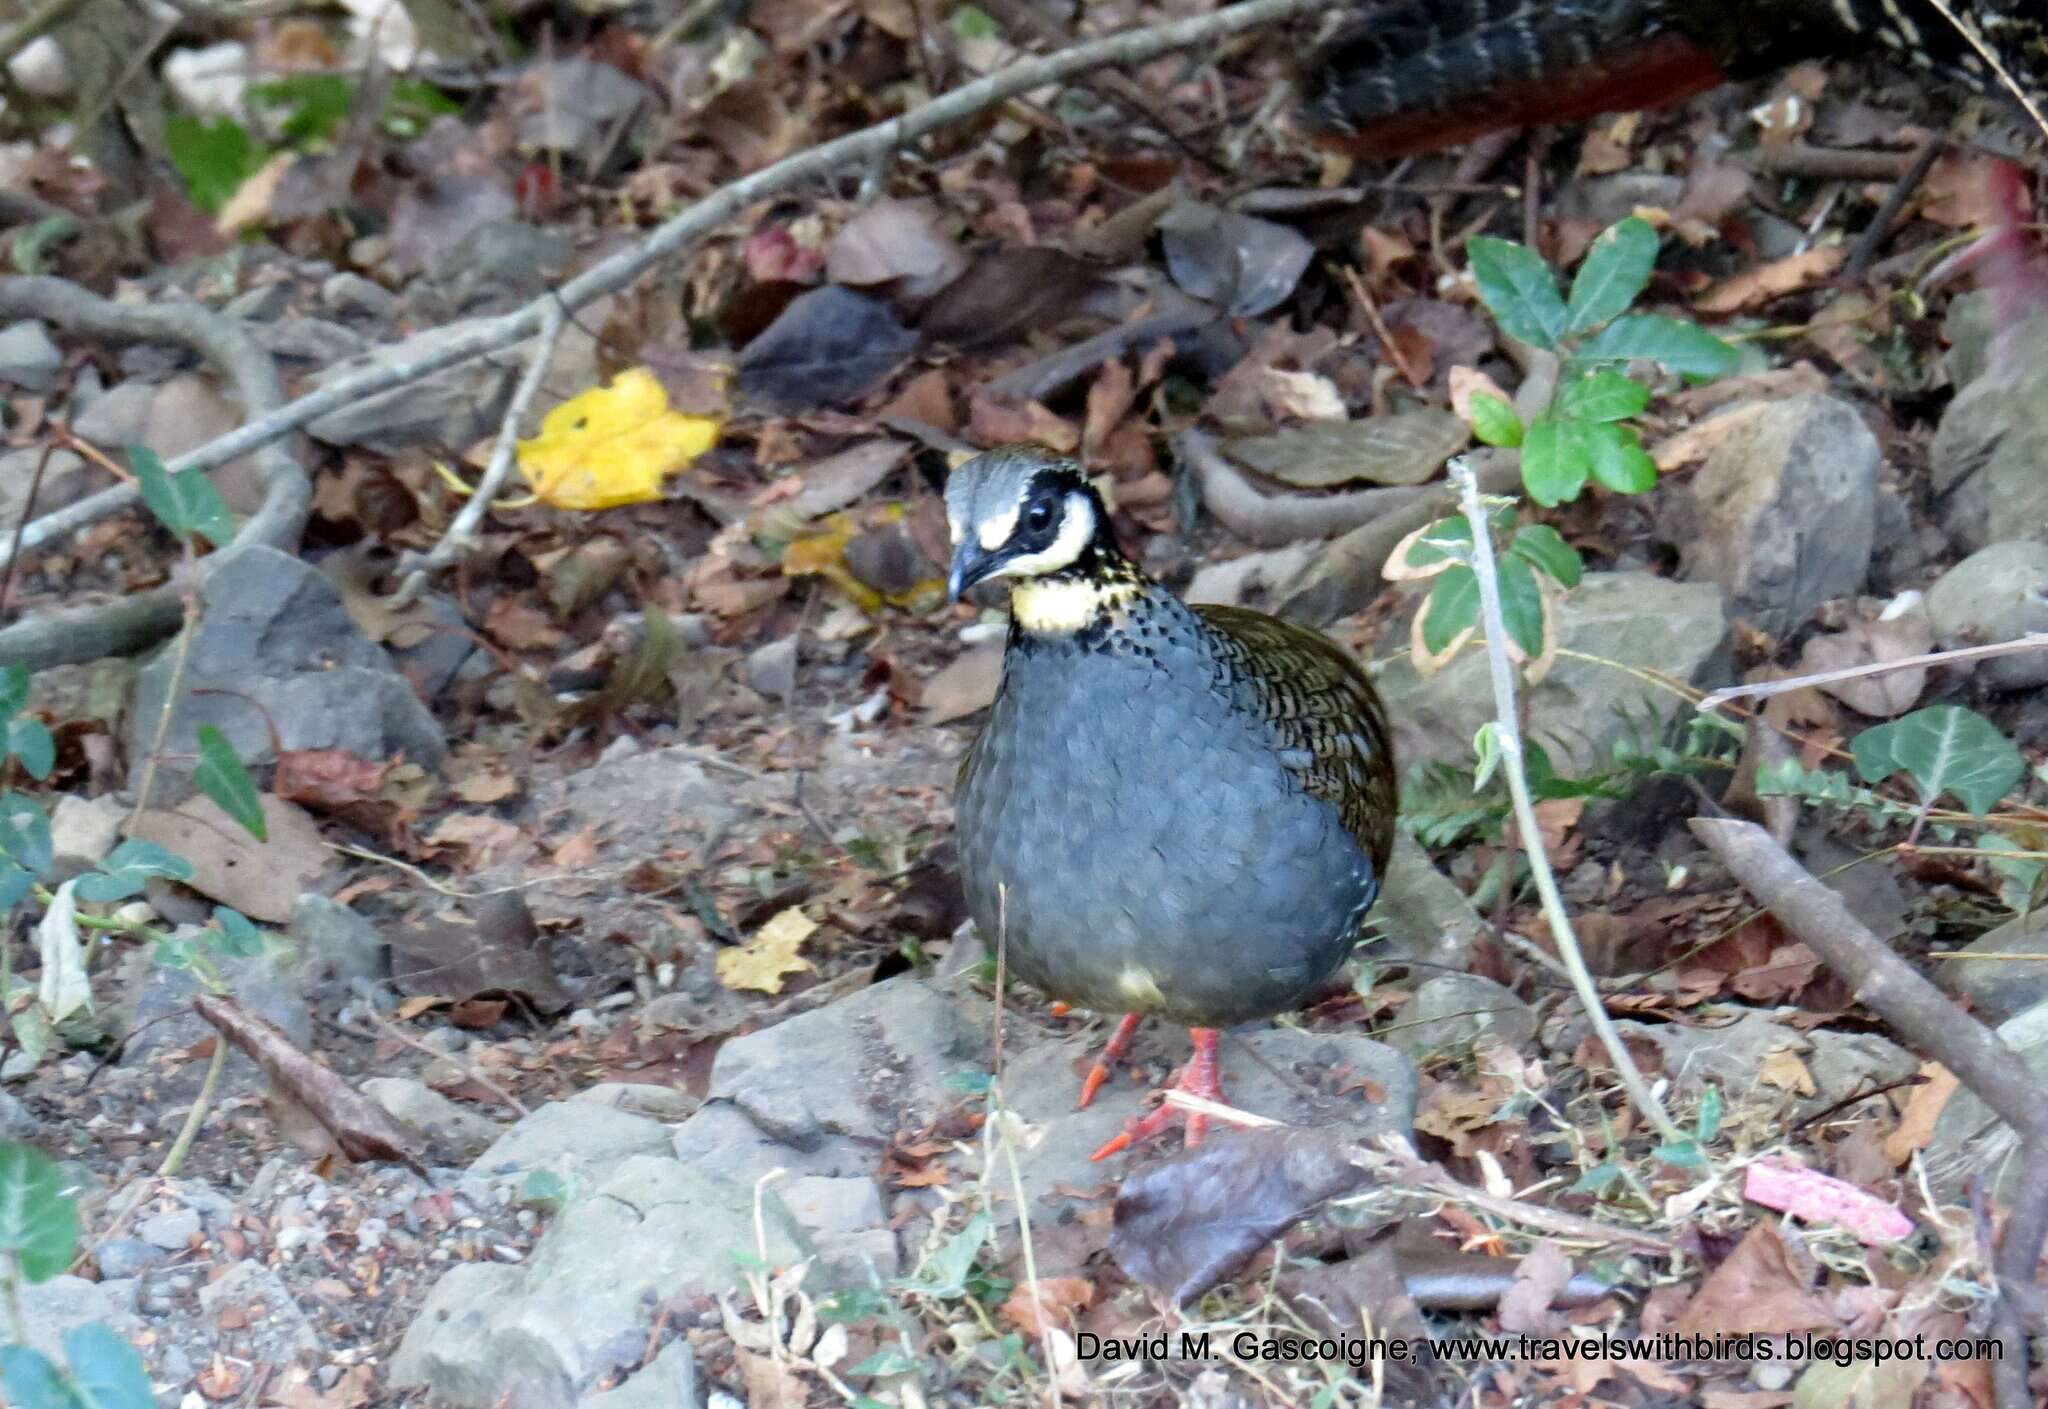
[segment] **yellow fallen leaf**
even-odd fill
[[[821,531],[792,540],[784,550],[781,566],[785,577],[822,575],[847,594],[863,612],[871,616],[880,612],[884,603],[882,595],[859,580],[847,564],[845,551],[857,527],[851,518],[843,513],[831,515],[820,524]]]
[[[659,499],[664,478],[683,469],[717,443],[722,424],[718,417],[687,415],[670,409],[666,390],[650,370],[640,366],[620,373],[609,385],[584,391],[547,413],[537,437],[519,442],[517,464],[538,499],[557,508],[595,510]]]
[[[801,945],[819,927],[797,907],[790,907],[773,916],[748,943],[719,951],[714,964],[718,978],[730,990],[748,989],[774,994],[781,992],[784,978],[789,974],[814,967],[797,953]]]

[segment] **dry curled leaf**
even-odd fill
[[[818,929],[818,924],[807,917],[799,907],[793,906],[774,915],[748,943],[718,952],[715,963],[718,978],[728,989],[748,989],[772,994],[781,993],[784,979],[791,973],[813,969],[813,965],[798,953],[805,940]]]

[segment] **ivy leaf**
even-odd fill
[[[210,941],[216,952],[226,957],[237,958],[254,957],[262,952],[263,945],[261,932],[247,917],[230,907],[222,906],[215,909],[213,919],[220,931],[220,937]]]
[[[0,1345],[0,1385],[4,1385],[8,1402],[20,1409],[84,1409],[60,1369],[39,1351],[26,1344]]]
[[[1558,400],[1558,409],[1564,415],[1591,422],[1614,422],[1638,415],[1647,407],[1650,397],[1649,389],[1631,378],[1609,369],[1603,369],[1567,384]]]
[[[1655,462],[1642,448],[1636,430],[1610,421],[1585,424],[1583,440],[1589,455],[1592,475],[1604,486],[1618,493],[1641,494],[1654,487],[1657,476]]]
[[[1515,448],[1523,443],[1525,431],[1521,418],[1513,406],[1501,398],[1485,392],[1476,392],[1470,397],[1469,411],[1473,433],[1483,444],[1503,448]]]
[[[1460,564],[1452,567],[1438,577],[1429,596],[1422,625],[1422,637],[1425,648],[1433,656],[1440,656],[1460,634],[1476,625],[1479,609],[1479,593],[1476,575],[1469,565]]]
[[[33,889],[34,876],[10,859],[0,859],[0,919],[6,918],[12,911]]]
[[[1852,755],[1863,781],[1874,784],[1902,770],[1914,780],[1924,804],[1931,804],[1944,793],[1953,793],[1973,815],[1985,816],[2023,776],[2026,763],[2015,746],[1989,720],[1969,709],[1951,705],[1938,705],[1915,711],[1892,722],[1862,731],[1851,744]]]
[[[1733,373],[1740,361],[1736,349],[1698,326],[1661,315],[1635,315],[1612,322],[1580,346],[1570,359],[1575,366],[1649,359],[1680,375],[1714,377]]]
[[[259,842],[267,842],[267,828],[259,796],[245,765],[217,726],[201,725],[198,732],[200,762],[193,779],[201,790]]]
[[[88,1409],[155,1409],[155,1398],[142,1361],[132,1344],[105,1324],[95,1321],[71,1328],[64,1336],[63,1343],[76,1397]]]
[[[1518,530],[1510,544],[1509,552],[1549,575],[1563,587],[1569,588],[1578,585],[1582,575],[1582,561],[1578,552],[1569,545],[1555,529],[1547,525],[1531,525]]]
[[[99,871],[80,877],[76,893],[80,899],[95,903],[107,903],[122,900],[141,893],[151,876],[161,876],[180,881],[190,880],[194,869],[186,860],[153,843],[135,838],[123,842],[99,864]]]
[[[28,1283],[41,1283],[63,1272],[74,1255],[78,1227],[74,1202],[63,1195],[64,1177],[56,1162],[43,1152],[22,1142],[0,1143],[0,1252],[12,1253]]]
[[[23,708],[28,699],[31,682],[31,673],[25,665],[16,664],[0,669],[0,718],[11,718]]]
[[[1566,332],[1583,332],[1620,316],[1647,285],[1658,253],[1659,237],[1647,221],[1631,216],[1602,232],[1590,247],[1571,289]]]
[[[226,116],[207,121],[186,114],[171,115],[166,124],[166,146],[171,162],[185,182],[194,205],[207,214],[216,215],[248,177],[261,168],[266,157],[241,124]]]
[[[48,818],[39,803],[19,793],[10,792],[0,795],[0,850],[37,876],[47,875],[54,859]]]
[[[1526,658],[1533,660],[1543,654],[1545,639],[1545,609],[1540,587],[1530,565],[1521,557],[1510,556],[1500,559],[1497,569],[1503,621],[1509,635]]]
[[[1530,426],[1522,449],[1521,466],[1525,486],[1531,498],[1546,508],[1575,499],[1582,492],[1592,468],[1585,437],[1586,423],[1545,416]]]
[[[20,717],[9,720],[6,725],[6,751],[19,760],[31,777],[38,781],[46,780],[55,766],[55,740],[46,725],[38,718]]]
[[[1554,349],[1568,322],[1567,310],[1551,271],[1537,253],[1520,244],[1488,237],[1475,237],[1468,244],[1468,263],[1480,297],[1505,333],[1523,342],[1545,349]]]
[[[233,517],[218,492],[202,471],[193,468],[170,475],[159,455],[145,446],[131,446],[127,452],[145,504],[170,533],[183,541],[197,535],[218,548],[227,545],[234,537]]]
[[[978,1213],[931,1258],[920,1277],[903,1280],[899,1285],[935,1297],[958,1297],[965,1292],[968,1275],[988,1238],[993,1225],[989,1213]]]

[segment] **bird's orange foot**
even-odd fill
[[[1125,1055],[1141,1020],[1141,1015],[1133,1013],[1124,1016],[1085,1079],[1077,1104],[1077,1109],[1088,1107],[1116,1064]]]
[[[1218,1031],[1211,1029],[1194,1028],[1189,1030],[1194,1049],[1190,1061],[1180,1070],[1173,1088],[1220,1103],[1223,1099],[1217,1050]],[[1133,1123],[1106,1143],[1091,1156],[1091,1160],[1099,1161],[1121,1152],[1157,1134],[1170,1123],[1177,1110],[1170,1104],[1162,1104],[1146,1117]],[[1208,1116],[1189,1111],[1186,1115],[1185,1145],[1189,1148],[1198,1147],[1206,1130]],[[1135,1016],[1125,1021],[1135,1027]],[[1120,1025],[1118,1036],[1124,1036],[1124,1028]]]

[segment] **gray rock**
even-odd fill
[[[93,400],[76,418],[73,428],[76,434],[92,444],[119,446],[143,442],[147,427],[149,411],[156,395],[156,386],[138,381],[123,381]]]
[[[1992,1023],[2004,1022],[2048,999],[2048,908],[2015,918],[1983,934],[1961,952],[1968,954],[2014,953],[2041,956],[2042,962],[1984,959],[1953,959],[1938,965],[1938,977],[1951,992],[1969,999],[1979,1016]]]
[[[1772,404],[1717,445],[1692,482],[1701,528],[1685,557],[1689,576],[1719,583],[1729,594],[1732,611],[1766,632],[1781,636],[1802,623],[1822,601],[1858,593],[1868,577],[1873,548],[1879,445],[1852,406],[1828,397],[1811,395]]]
[[[288,929],[307,979],[313,983],[359,979],[375,981],[388,976],[389,967],[385,943],[374,925],[350,908],[316,892],[303,893],[294,904]]]
[[[634,1373],[621,1385],[582,1400],[581,1409],[701,1409],[704,1404],[703,1390],[698,1381],[693,1349],[688,1341],[679,1338],[664,1346],[652,1362]]]
[[[1819,1027],[1806,1034],[1812,1047],[1804,1059],[1817,1091],[1800,1104],[1801,1115],[1809,1114],[1860,1092],[1868,1091],[1912,1077],[1919,1070],[1920,1058],[1877,1034],[1841,1032]]]
[[[117,1334],[133,1338],[142,1328],[133,1311],[134,1282],[106,1281],[95,1283],[66,1273],[36,1285],[22,1299],[26,1344],[62,1364],[62,1337],[72,1329],[95,1321],[107,1323]]]
[[[867,1285],[871,1276],[887,1281],[899,1274],[901,1256],[894,1235],[888,1230],[879,1187],[874,1179],[863,1177],[802,1176],[776,1188],[784,1206],[813,1239],[823,1264],[822,1274],[835,1285]]]
[[[318,363],[338,362],[363,352],[367,344],[361,335],[340,324],[316,318],[292,318],[265,325],[256,330],[256,342],[274,356]]]
[[[410,681],[421,699],[437,700],[471,661],[487,663],[493,671],[497,667],[477,645],[473,632],[457,606],[446,595],[430,594],[420,603],[431,619],[432,629],[417,633],[403,632],[406,644],[386,643],[397,669]]]
[[[2038,470],[2048,459],[2048,358],[2040,350],[2048,344],[2048,314],[2036,315],[1994,338],[1986,355],[1986,369],[1949,404],[1930,448],[1929,470],[1944,528],[1968,552],[2013,537],[2048,541],[2048,480]]]
[[[795,1177],[868,1178],[874,1173],[873,1150],[900,1129],[921,1128],[959,1100],[953,1077],[988,1070],[993,1017],[986,1002],[967,988],[936,984],[905,976],[727,1043],[718,1053],[705,1106],[675,1131],[674,1150],[683,1162],[747,1183],[778,1167]],[[1366,1038],[1276,1028],[1230,1033],[1222,1047],[1225,1089],[1233,1100],[1278,1120],[1303,1125],[1342,1123],[1370,1136],[1410,1128],[1418,1089],[1413,1068],[1399,1052]],[[1065,1036],[1035,1027],[1013,1002],[1005,1037],[1004,1086],[1008,1108],[1039,1134],[1019,1155],[1020,1173],[1034,1207],[1058,1187],[1091,1187],[1104,1173],[1088,1156],[1140,1112],[1146,1089],[1121,1080],[1110,1084],[1087,1110],[1075,1110],[1077,1060],[1106,1037],[1101,1031]],[[1162,1027],[1140,1038],[1135,1056],[1151,1059],[1160,1078],[1186,1058],[1186,1036]],[[1387,1094],[1383,1103],[1365,1103],[1356,1088],[1336,1096],[1339,1072],[1365,1078]]]
[[[562,232],[509,218],[485,222],[463,241],[460,247],[435,265],[430,276],[453,311],[464,317],[503,312],[542,293],[570,258],[570,242]]]
[[[1992,544],[1967,557],[1944,574],[1926,594],[1926,609],[1940,647],[1949,648],[2013,640],[2032,632],[2048,632],[2048,542],[2016,540]],[[1975,675],[1998,689],[2015,690],[2048,683],[2048,650],[1977,661]]]
[[[475,1409],[502,1403],[509,1409],[561,1409],[606,1374],[637,1363],[646,1346],[649,1308],[686,1291],[716,1293],[736,1285],[741,1274],[733,1253],[764,1254],[771,1263],[789,1263],[809,1253],[801,1231],[771,1189],[759,1200],[768,1247],[757,1247],[753,1188],[653,1156],[635,1155],[618,1162],[563,1209],[522,1266],[470,1264],[454,1268],[432,1289],[391,1362],[389,1381],[396,1388],[426,1388],[432,1402]]]
[[[794,693],[797,665],[797,643],[795,635],[779,640],[770,642],[753,650],[747,657],[748,683],[758,692],[772,699],[787,700]]]
[[[1923,1157],[1936,1196],[1950,1199],[1961,1198],[1973,1180],[1991,1200],[2010,1200],[2026,1172],[2015,1133],[1973,1092],[1964,1087],[1953,1093],[1939,1116]],[[2013,1050],[2037,1083],[2048,1082],[2048,1001],[2030,1006],[1999,1025],[1997,1035]]]
[[[1574,218],[1588,220],[1603,228],[1630,216],[1643,206],[1667,210],[1677,206],[1687,185],[1682,177],[1648,172],[1621,172],[1571,183],[1570,189],[1559,193],[1560,211]]]
[[[62,353],[40,320],[23,320],[10,325],[0,332],[0,379],[35,393],[51,391],[62,364]]]
[[[1991,293],[1980,289],[1962,293],[1951,299],[1944,322],[1944,337],[1949,346],[1943,360],[1952,382],[1957,389],[1966,387],[1980,376],[1988,365],[1988,355],[1997,324]]]
[[[397,296],[374,282],[358,274],[345,272],[335,274],[326,280],[321,289],[322,298],[334,310],[346,316],[358,316],[376,320],[384,320],[396,315],[399,303]]]
[[[123,1068],[155,1068],[159,1054],[183,1050],[215,1034],[214,1029],[190,1009],[193,997],[206,990],[193,971],[156,964],[147,949],[138,949],[125,961],[123,1000],[116,1016],[117,1031],[129,1034],[120,1054]],[[303,1048],[312,1042],[312,1020],[296,956],[272,946],[259,955],[217,960],[223,978],[241,1006],[277,1025]],[[158,1094],[167,1099],[189,1099],[198,1089],[206,1063],[187,1061],[158,1079]],[[231,1090],[264,1083],[255,1063],[237,1049],[229,1052],[221,1079]]]
[[[243,1310],[256,1349],[264,1359],[280,1362],[297,1358],[325,1357],[326,1347],[312,1321],[276,1271],[254,1260],[241,1260],[199,1287],[198,1298],[201,1311],[210,1321],[217,1320],[222,1310],[232,1305]]]
[[[102,1280],[122,1280],[135,1277],[166,1260],[170,1256],[166,1250],[139,1238],[119,1238],[100,1243],[94,1250],[94,1259],[99,1269]]]
[[[67,879],[90,870],[116,846],[127,810],[110,796],[88,798],[75,794],[66,794],[59,797],[50,815],[51,845],[57,879]]]
[[[361,1083],[361,1090],[396,1119],[418,1131],[424,1138],[430,1164],[457,1165],[474,1159],[505,1134],[504,1125],[431,1089],[420,1081],[406,1077],[369,1078]]]
[[[74,504],[92,490],[94,473],[80,456],[69,450],[50,451],[32,509],[37,516]],[[45,458],[41,447],[32,446],[0,453],[0,513],[11,527],[28,507],[28,493],[38,465]]]
[[[291,284],[286,280],[277,280],[259,284],[237,295],[222,306],[221,312],[227,316],[253,322],[267,322],[281,316],[290,300]]]
[[[169,1252],[182,1252],[201,1229],[201,1219],[198,1212],[189,1208],[181,1208],[156,1214],[139,1222],[136,1231],[140,1239]]]
[[[1721,589],[1709,582],[1679,582],[1640,573],[1590,573],[1561,601],[1559,635],[1562,646],[1626,666],[1644,667],[1694,684],[1719,683],[1725,676],[1726,613]],[[1561,657],[1542,682],[1529,690],[1530,736],[1548,750],[1561,772],[1585,768],[1609,759],[1614,744],[1649,715],[1667,721],[1685,706],[1673,693],[1643,684],[1625,671],[1587,660]],[[1390,663],[1377,679],[1395,730],[1396,755],[1405,769],[1425,761],[1462,762],[1469,758],[1473,734],[1495,715],[1484,652],[1473,648],[1425,680],[1403,656]]]
[[[199,726],[217,725],[258,778],[275,763],[271,724],[286,749],[337,748],[376,762],[404,753],[408,761],[436,767],[447,750],[440,728],[380,647],[355,626],[331,580],[295,557],[267,546],[253,546],[239,551],[208,576],[201,589],[204,614],[190,645],[184,684],[158,773],[158,801],[168,804],[188,795]],[[168,646],[139,671],[127,737],[138,778],[156,729],[174,663]],[[230,693],[198,694],[209,687]]]
[[[497,427],[527,348],[523,344],[411,379],[387,391],[357,400],[310,423],[307,429],[318,440],[337,446],[361,446],[388,453],[426,444],[467,446]],[[438,354],[441,349],[477,335],[480,320],[466,320],[427,329],[399,343],[382,346],[314,375],[317,388],[378,366],[411,364]]]
[[[666,1122],[679,1122],[694,1112],[701,1103],[686,1091],[671,1086],[642,1083],[605,1082],[580,1090],[571,1097],[571,1101],[587,1101],[609,1106],[637,1115]]]
[[[21,1099],[8,1092],[0,1091],[0,1140],[29,1141],[37,1132],[41,1124]]]
[[[1623,1020],[1614,1025],[1624,1037],[1647,1041],[1661,1051],[1665,1073],[1679,1091],[1695,1094],[1712,1085],[1726,1094],[1752,1091],[1766,1060],[1782,1048],[1804,1055],[1811,1045],[1806,1035],[1775,1020],[1763,1010],[1745,1010],[1736,1022],[1697,1028]],[[1574,1050],[1587,1029],[1581,1018],[1559,1028],[1551,1045],[1560,1054]]]
[[[629,1157],[667,1149],[672,1134],[669,1127],[658,1121],[592,1102],[566,1101],[542,1105],[502,1134],[468,1169],[472,1177],[520,1173],[535,1169],[558,1168],[601,1170]]]
[[[1432,977],[1418,986],[1410,1008],[1401,1015],[1393,1040],[1395,1045],[1413,1054],[1466,1048],[1485,1035],[1512,1047],[1532,1039],[1537,1029],[1537,1017],[1529,1005],[1497,982],[1476,975],[1452,973]]]
[[[1391,958],[1409,958],[1462,970],[1475,940],[1488,932],[1488,926],[1453,882],[1438,870],[1425,850],[1405,830],[1398,833],[1382,891],[1367,919],[1368,939],[1359,951],[1359,958],[1367,962]]]

